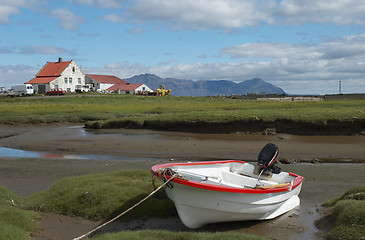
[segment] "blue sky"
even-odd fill
[[[273,84],[292,94],[337,94],[341,80],[343,93],[365,93],[365,2],[361,0],[281,0],[96,0],[0,0],[0,86],[10,87],[31,80],[47,61],[57,61],[59,56],[66,60],[75,60],[85,73],[115,75],[124,79],[136,75],[148,73],[155,74],[163,78],[176,78],[192,80],[229,80],[239,82],[257,77]]]

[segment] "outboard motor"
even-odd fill
[[[260,166],[259,170],[260,176],[261,174],[266,175],[270,175],[270,173],[280,174],[281,168],[277,166],[275,166],[275,162],[279,152],[278,148],[275,144],[271,143],[267,143],[263,148],[260,153],[258,157],[258,165]]]

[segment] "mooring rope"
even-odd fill
[[[119,218],[131,210],[136,207],[149,198],[165,186],[172,180],[176,177],[180,175],[176,173],[173,175],[168,179],[160,186],[157,188],[146,197],[145,198],[141,200],[133,206],[128,209],[122,213],[112,219],[101,225],[95,228],[81,236],[75,238],[72,240],[79,240],[85,237],[98,230],[112,222]]]

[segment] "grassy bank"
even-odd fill
[[[153,190],[151,175],[149,171],[137,170],[125,170],[127,171],[112,172],[73,177],[67,178],[56,183],[47,190],[30,196],[24,205],[28,209],[39,211],[50,212],[72,216],[77,216],[86,218],[92,220],[99,220],[112,218],[129,208],[147,196]],[[133,211],[123,216],[122,219],[126,220],[135,219],[142,219],[148,217],[164,217],[175,216],[176,212],[173,204],[165,195],[163,191],[159,191],[154,197],[150,198]]]
[[[38,226],[36,220],[39,216],[36,212],[24,210],[20,208],[24,200],[14,194],[8,190],[0,186],[0,239],[7,239],[22,240],[31,239],[31,235],[37,232]]]
[[[356,132],[363,131],[365,127],[365,99],[337,99],[314,102],[268,101],[263,101],[210,97],[157,97],[114,95],[92,95],[88,96],[53,97],[43,98],[0,98],[0,123],[9,124],[67,123],[69,122],[86,123],[89,128],[144,128],[164,130],[203,131],[220,131],[224,132],[245,131],[261,131],[267,128],[277,128],[277,131],[289,131],[300,126],[304,132],[308,129],[323,130],[333,130],[352,127]]]
[[[361,186],[359,187],[355,187],[349,190],[342,195],[330,200],[323,205],[326,206],[333,207],[331,214],[321,220],[323,221],[330,222],[333,224],[333,228],[328,232],[328,238],[332,240],[344,240],[361,239],[365,239],[365,186]]]

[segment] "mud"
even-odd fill
[[[100,130],[87,130],[80,126],[0,126],[0,146],[31,151],[39,151],[62,155],[103,155],[116,157],[111,159],[43,158],[0,157],[0,184],[17,194],[26,197],[34,193],[45,190],[55,182],[66,177],[101,172],[129,169],[148,169],[155,164],[171,161],[222,159],[237,159],[255,161],[260,150],[268,141],[279,145],[280,154],[278,158],[291,160],[297,164],[279,164],[283,171],[290,171],[306,177],[300,194],[301,206],[273,220],[211,224],[197,231],[229,231],[250,233],[274,239],[323,239],[324,232],[316,228],[314,223],[322,214],[321,204],[327,200],[342,193],[351,187],[361,185],[365,182],[364,170],[365,136],[303,136],[284,134],[269,135],[225,134],[213,134],[165,132],[146,130],[123,130],[118,129]],[[40,222],[43,229],[37,239],[72,239],[95,227],[100,222],[92,222],[82,219],[50,214],[46,214]],[[103,229],[102,232],[144,229],[164,229],[174,231],[188,231],[176,217],[172,219],[153,219],[137,220],[126,223],[116,222]],[[310,163],[314,158],[318,160],[315,165]]]

